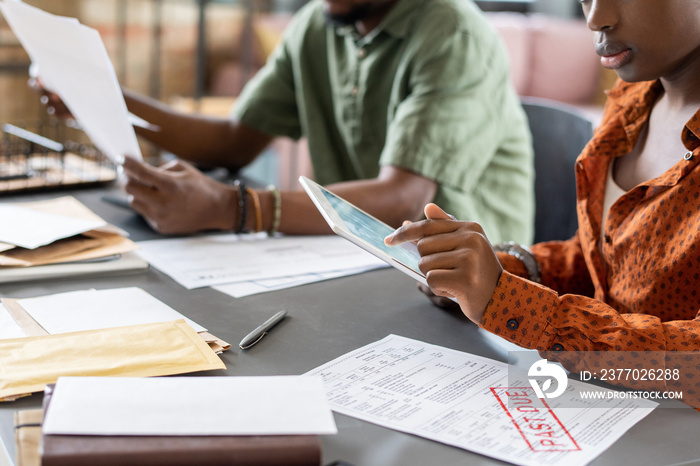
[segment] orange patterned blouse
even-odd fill
[[[678,162],[661,176],[636,186],[612,205],[601,235],[603,205],[608,168],[615,158],[629,153],[634,146],[662,89],[660,82],[619,83],[609,92],[603,122],[578,159],[576,166],[579,232],[569,240],[537,244],[531,248],[542,270],[542,285],[528,281],[522,263],[511,256],[498,254],[505,269],[479,326],[520,346],[541,351],[700,351],[700,149],[700,109],[686,125],[680,135],[688,153],[678,155]],[[700,363],[695,370],[695,385],[700,386]],[[572,371],[583,367],[566,367]]]

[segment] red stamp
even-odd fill
[[[538,398],[531,387],[491,387],[492,392],[521,435],[532,451],[537,452],[551,452],[580,451],[581,449],[552,410],[543,399]]]

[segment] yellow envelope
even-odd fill
[[[170,322],[104,329],[34,337],[0,340],[0,400],[43,390],[46,384],[55,383],[59,376],[120,376],[141,377],[170,375],[225,368],[224,364],[204,340],[183,319]]]

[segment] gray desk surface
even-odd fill
[[[235,299],[209,288],[186,290],[155,268],[143,273],[113,277],[94,277],[7,284],[0,286],[0,296],[22,298],[81,289],[138,286],[207,328],[214,334],[235,345],[221,356],[228,369],[200,375],[284,375],[301,374],[345,353],[391,334],[395,334],[503,361],[507,361],[507,351],[514,347],[479,329],[459,313],[447,312],[434,307],[416,290],[413,281],[396,270],[386,269],[275,292]],[[502,464],[498,461],[463,450],[388,429],[336,413],[339,435],[323,437],[324,463],[342,459],[356,466]],[[595,465],[622,465],[700,464],[700,444],[697,440],[700,429],[700,413],[691,409],[678,408],[655,410],[596,460]],[[70,192],[105,219],[131,232],[134,240],[158,238],[140,218],[129,210],[102,202],[100,189]],[[41,395],[34,395],[11,403],[0,403],[0,437],[10,455],[14,457],[12,417],[16,410],[40,407]],[[235,346],[245,334],[281,308],[289,310],[289,317],[252,349],[243,352]],[[54,193],[17,197],[11,200],[32,200],[58,196]]]

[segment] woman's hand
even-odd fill
[[[434,204],[428,204],[425,209],[426,220],[404,225],[384,240],[387,245],[394,246],[409,241],[416,242],[421,258],[419,267],[424,274],[432,292],[438,296],[456,299],[465,315],[473,321],[479,323],[503,270],[481,226],[473,222],[456,221]]]

